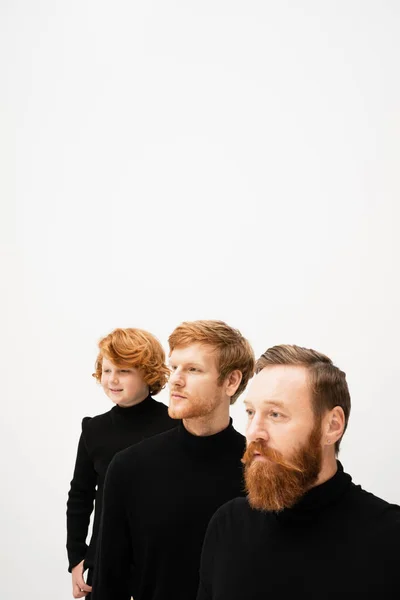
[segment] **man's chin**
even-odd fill
[[[180,410],[175,407],[171,406],[169,406],[168,409],[168,413],[170,418],[175,419],[180,419],[183,417],[181,416],[182,410]]]
[[[206,411],[196,408],[197,407],[183,406],[179,407],[169,406],[168,411],[169,416],[174,419],[187,419],[200,418],[206,416]]]
[[[168,412],[169,416],[173,419],[184,419],[191,418],[192,414],[190,413],[194,412],[187,406],[179,406],[170,405],[168,408]]]

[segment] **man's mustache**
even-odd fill
[[[248,467],[253,461],[256,454],[258,454],[267,459],[273,463],[282,467],[285,469],[301,473],[304,470],[299,466],[289,461],[284,458],[281,452],[270,447],[262,440],[256,440],[249,444],[241,460],[244,465]]]

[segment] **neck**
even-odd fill
[[[320,485],[324,483],[330,479],[336,474],[337,470],[337,461],[334,451],[328,453],[330,454],[323,457],[322,467],[317,480],[314,486]]]
[[[193,435],[200,436],[208,436],[216,434],[228,427],[230,422],[229,411],[229,407],[227,411],[217,417],[214,415],[209,415],[205,417],[200,417],[183,419],[183,424],[186,430]]]

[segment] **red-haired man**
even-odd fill
[[[354,484],[337,459],[338,450],[349,419],[351,403],[345,374],[326,356],[314,350],[290,345],[280,345],[268,349],[257,362],[255,376],[245,401],[248,416],[247,437],[248,446],[244,457],[247,498],[237,498],[222,506],[212,518],[205,539],[202,556],[198,600],[258,600],[262,598],[278,598],[284,600],[395,600],[400,597],[400,507],[384,501]],[[384,409],[381,401],[377,410],[380,415]]]

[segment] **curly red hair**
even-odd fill
[[[168,380],[169,370],[165,363],[165,353],[158,339],[150,333],[144,330],[133,328],[117,328],[105,337],[100,340],[98,344],[99,350],[95,365],[95,372],[93,375],[99,383],[101,381],[102,369],[102,359],[106,358],[112,362],[115,366],[124,367],[135,368],[139,370],[144,380],[149,387],[151,394],[155,395],[164,388]]]

